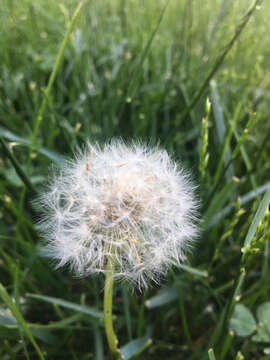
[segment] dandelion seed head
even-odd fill
[[[49,185],[36,202],[43,210],[38,226],[46,242],[44,249],[45,254],[55,260],[58,267],[67,266],[79,276],[85,276],[96,273],[105,273],[108,260],[114,262],[114,277],[127,279],[142,288],[146,286],[148,279],[158,282],[172,264],[183,263],[186,253],[197,233],[196,219],[197,201],[194,195],[194,188],[184,170],[171,160],[167,152],[157,147],[151,148],[146,145],[134,142],[130,146],[119,140],[112,140],[102,148],[96,144],[87,144],[85,148],[77,151],[74,160],[66,161],[58,170],[53,173]]]

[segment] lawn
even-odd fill
[[[46,0],[2,0],[0,4],[0,269],[0,359],[42,359],[105,360],[110,358],[104,327],[103,309],[104,275],[79,277],[65,269],[55,269],[55,263],[42,255],[43,239],[37,228],[37,222],[41,215],[32,203],[43,190],[54,168],[60,166],[88,141],[101,146],[112,138],[121,137],[127,144],[134,139],[166,149],[172,159],[188,171],[200,202],[198,214],[199,235],[183,266],[173,266],[159,284],[151,283],[142,291],[124,281],[115,283],[113,297],[114,327],[124,359],[213,360],[270,359],[270,275],[269,260],[270,212],[270,141],[270,2],[266,0],[168,0],[112,0],[58,1]]]

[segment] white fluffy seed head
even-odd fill
[[[133,143],[129,146],[120,140],[113,140],[105,145],[102,150],[98,145],[87,144],[84,149],[77,152],[74,160],[68,161],[54,173],[46,191],[38,198],[37,203],[42,206],[42,216],[38,226],[46,241],[45,254],[56,260],[59,267],[67,265],[80,277],[95,273],[105,273],[108,260],[114,263],[114,278],[125,278],[142,288],[147,285],[147,278],[157,282],[166,272],[171,264],[179,264],[184,260],[186,251],[197,232],[196,219],[197,200],[194,195],[194,189],[186,173],[170,159],[166,151],[138,143]]]

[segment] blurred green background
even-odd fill
[[[263,195],[269,185],[270,157],[270,106],[270,40],[270,1],[224,0],[179,0],[161,1],[141,0],[85,1],[74,23],[72,17],[78,2],[71,0],[58,1],[46,0],[2,0],[0,6],[0,137],[0,278],[0,358],[8,359],[109,359],[102,320],[98,311],[102,311],[103,278],[78,279],[66,272],[55,271],[52,264],[38,255],[40,239],[35,229],[35,222],[38,216],[31,205],[35,192],[40,191],[48,176],[52,163],[61,164],[64,156],[70,156],[75,148],[88,140],[102,143],[114,136],[142,139],[151,144],[159,143],[178,161],[191,171],[201,199],[201,235],[185,268],[173,270],[160,286],[152,286],[141,295],[124,284],[116,284],[114,310],[116,317],[115,326],[121,346],[139,338],[126,349],[126,358],[131,358],[132,346],[137,351],[146,350],[136,359],[270,359],[267,353],[270,347],[269,272],[269,251],[270,217],[268,212],[269,194]],[[61,44],[71,25],[74,27],[61,54]],[[56,75],[50,89],[46,89],[54,69]],[[210,113],[206,108],[207,97],[211,105]],[[30,181],[33,189],[24,186]],[[241,252],[244,244],[250,246]],[[57,56],[61,60],[56,67]]]

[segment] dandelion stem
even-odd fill
[[[119,359],[120,355],[120,352],[117,346],[118,345],[118,341],[113,328],[112,309],[113,287],[114,280],[113,279],[113,274],[114,266],[112,261],[108,260],[107,270],[105,282],[104,299],[104,312],[105,330],[110,351],[113,359]]]

